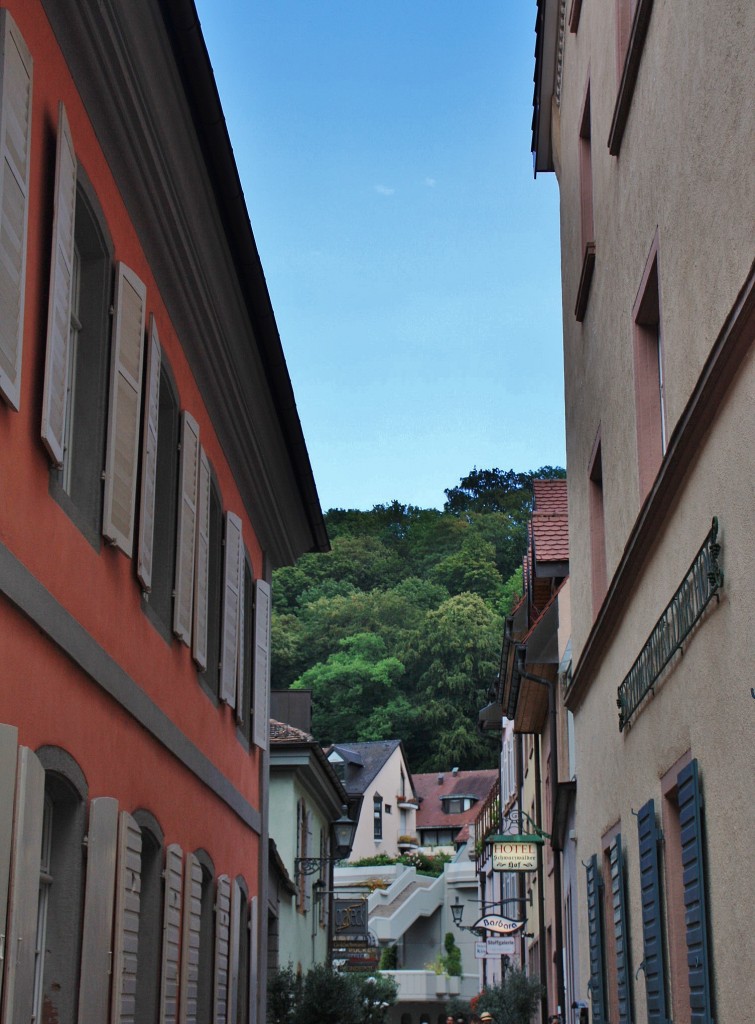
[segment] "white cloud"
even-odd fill
[[[395,194],[395,189],[387,186],[378,184],[375,187],[376,192],[381,195],[390,196]]]

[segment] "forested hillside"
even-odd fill
[[[530,473],[475,470],[446,492],[444,510],[422,509],[395,502],[365,511],[331,509],[325,517],[332,545],[331,553],[304,555],[295,566],[276,570],[273,578],[272,661],[273,686],[313,689],[313,732],[320,742],[402,738],[413,772],[492,766],[496,754],[491,741],[477,733],[476,720],[498,669],[504,617],[521,590],[521,563],[526,544],[526,526],[532,507],[532,479],[564,476],[563,469],[545,467]]]

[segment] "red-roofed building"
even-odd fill
[[[454,768],[450,772],[419,774],[412,775],[415,791],[420,801],[416,817],[416,827],[421,847],[459,847],[468,841],[470,834],[470,827],[474,822],[490,792],[498,784],[498,769],[464,771]]]

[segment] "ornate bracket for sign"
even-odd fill
[[[514,808],[504,817],[501,827],[501,835],[510,840],[522,837],[520,841],[525,841],[538,843],[551,838],[550,834],[540,828],[525,811]],[[500,841],[500,837],[488,836],[486,842]],[[524,830],[524,825],[529,825],[532,831],[528,832]]]

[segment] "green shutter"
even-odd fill
[[[643,936],[644,967],[647,1007],[647,1017],[649,1024],[670,1024],[667,1011],[665,988],[665,972],[662,933],[662,913],[660,896],[659,851],[660,836],[656,822],[654,802],[651,798],[638,812],[638,826]]]
[[[632,1020],[631,1007],[631,986],[629,956],[629,946],[627,930],[627,918],[624,882],[624,860],[621,836],[619,833],[610,847],[611,899],[615,945],[618,1006],[618,1024],[627,1024]]]
[[[702,820],[701,812],[702,806],[697,760],[693,760],[677,775],[686,931],[687,955],[691,1018],[691,1024],[713,1024],[711,989],[710,985],[711,967],[709,958],[704,868]]]
[[[592,1005],[592,1016],[593,1024],[607,1024],[604,962],[604,942],[603,935],[602,902],[603,883],[598,867],[597,856],[593,855],[586,866],[590,979],[588,984]]]

